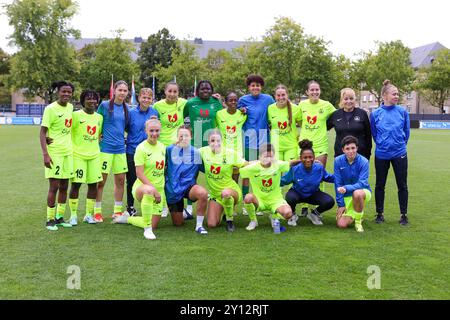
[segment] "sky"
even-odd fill
[[[443,46],[450,47],[450,1],[444,0],[409,1],[405,0],[275,0],[228,0],[224,1],[186,0],[149,1],[139,0],[110,0],[106,1],[92,0],[78,0],[79,12],[72,21],[72,26],[80,30],[83,38],[112,37],[113,30],[125,29],[124,38],[132,38],[139,36],[145,39],[165,26],[175,36],[179,39],[227,40],[241,41],[253,38],[259,40],[274,23],[276,17],[283,16],[290,17],[302,26],[307,34],[317,36],[331,42],[329,49],[334,54],[342,54],[354,59],[359,52],[376,49],[375,41],[384,41],[401,40],[406,46],[413,48],[439,41]],[[5,15],[0,14],[0,48],[10,53],[15,52],[14,48],[8,47],[8,37],[12,30]],[[0,0],[0,4],[12,3],[12,0]]]

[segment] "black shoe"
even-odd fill
[[[376,217],[375,222],[378,224],[384,223],[385,222],[384,215],[382,214],[377,214]]]
[[[400,224],[400,225],[404,226],[408,225],[409,221],[408,223],[408,218],[406,214],[402,214],[399,222]]]
[[[56,231],[58,230],[58,226],[57,228],[55,220],[50,220],[46,222],[46,228],[51,231]]]
[[[55,222],[56,226],[66,228],[72,228],[72,225],[68,223],[65,222],[63,217],[60,218],[55,220]]]
[[[227,230],[229,232],[234,232],[235,230],[235,229],[233,221],[227,221],[226,231]]]
[[[301,217],[307,217],[308,215],[308,208],[306,207],[307,208],[302,208],[301,213]]]
[[[137,211],[132,205],[131,207],[127,207],[127,211],[130,216],[131,217],[136,216],[137,212]]]

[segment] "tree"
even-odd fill
[[[443,108],[446,102],[450,97],[450,49],[442,49],[436,54],[435,58],[430,67],[420,70],[419,75],[419,82],[417,86],[418,91],[434,106],[440,109],[441,113],[444,113]]]
[[[11,57],[5,52],[0,48],[0,105],[3,104],[10,104],[11,102],[11,95],[9,89],[6,84],[5,81],[6,77],[9,75],[10,69],[10,61]]]
[[[151,86],[152,82],[152,77],[158,66],[165,68],[169,67],[172,62],[172,53],[177,49],[179,49],[179,44],[173,35],[171,35],[168,29],[164,28],[154,34],[150,35],[146,41],[142,43],[139,53],[139,56],[137,62],[141,71],[141,81],[147,86]]]
[[[81,65],[81,71],[78,80],[85,88],[90,88],[99,92],[102,97],[108,97],[112,74],[115,80],[124,80],[130,84],[133,76],[138,80],[139,72],[139,66],[132,60],[131,55],[135,50],[133,44],[126,40],[122,40],[121,37],[123,30],[117,30],[113,39],[100,39],[99,41],[84,48],[79,52],[79,58]]]
[[[371,92],[376,98],[379,104],[382,102],[381,89],[384,80],[389,79],[399,89],[400,93],[404,93],[410,91],[415,74],[413,69],[410,64],[410,49],[403,45],[402,41],[394,41],[390,42],[382,42],[378,44],[378,48],[376,53],[370,52],[366,53],[362,53],[362,58],[355,63],[354,69],[361,84],[361,89]]]
[[[180,96],[184,95],[185,96],[193,94],[195,78],[199,81],[208,78],[208,71],[204,62],[197,55],[195,47],[186,42],[182,42],[181,48],[175,50],[172,55],[172,64],[167,67],[160,65],[156,67],[155,75],[160,82],[158,88],[162,91],[166,83],[172,81],[176,78],[177,82],[180,87]]]
[[[52,91],[51,85],[54,81],[73,79],[79,71],[74,48],[68,44],[67,38],[71,36],[78,38],[80,34],[78,30],[71,28],[69,22],[78,10],[77,3],[71,0],[16,0],[5,6],[10,25],[14,27],[14,31],[10,38],[12,44],[18,47],[20,51],[11,59],[11,74],[8,78],[8,82],[14,90],[26,88],[29,96],[39,96],[50,102]]]

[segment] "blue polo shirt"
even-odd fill
[[[139,105],[137,107],[133,108],[129,111],[128,133],[126,147],[126,153],[131,155],[135,154],[136,149],[138,145],[147,139],[147,135],[145,131],[145,124],[150,118],[155,116],[159,119],[159,114],[157,110],[151,107],[150,106],[146,112],[142,111]]]

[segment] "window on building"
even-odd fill
[[[369,102],[373,102],[373,100],[374,96],[373,95],[369,95]]]
[[[363,97],[363,102],[367,102],[367,97],[365,94]]]

